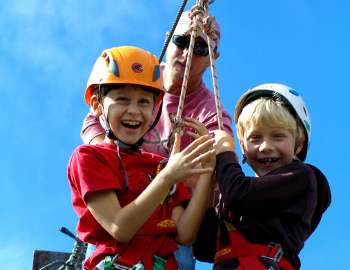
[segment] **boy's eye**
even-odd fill
[[[142,98],[144,99],[140,99],[139,103],[140,103],[144,105],[148,105],[152,103],[152,99],[150,98]]]
[[[259,137],[261,136],[256,135],[253,135],[248,138],[250,141],[255,141],[261,138]]]
[[[282,138],[285,136],[282,134],[275,134],[274,137],[277,138]]]
[[[118,96],[117,101],[126,101],[129,100],[125,97],[119,97]]]

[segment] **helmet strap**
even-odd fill
[[[242,153],[243,161],[242,159],[242,164],[248,163],[246,164],[250,165],[249,164],[247,161],[246,152],[246,148],[244,144],[244,140],[246,137],[246,132],[244,132],[243,146]]]
[[[153,123],[152,124],[146,132],[147,133],[153,129],[157,124],[158,123],[161,116],[162,109],[163,103],[163,97],[165,96],[163,96],[159,106],[159,109],[156,117]]]
[[[243,157],[242,163],[245,164],[247,161],[246,154],[244,153],[242,153],[242,157]]]
[[[249,166],[249,162],[248,164],[246,154],[246,149],[244,145],[243,146],[242,156],[243,158],[242,162],[243,164],[247,163]]]
[[[301,162],[301,161],[297,156],[295,153],[293,156],[292,162]]]
[[[123,188],[125,190],[123,191],[128,191],[129,189],[129,182],[127,173],[125,167],[121,158],[120,153],[119,145],[117,143],[117,154],[120,161],[125,175],[126,181],[126,183]]]
[[[144,140],[142,136],[136,143],[131,145],[132,144],[127,144],[118,139],[115,139],[114,142],[119,148],[124,149],[130,149],[134,152],[139,152],[139,149],[141,145],[142,145]],[[113,132],[112,134],[114,135]]]
[[[124,165],[120,155],[120,148],[125,149],[131,149],[135,152],[138,152],[139,148],[139,146],[129,145],[122,142],[121,140],[117,139],[112,130],[109,124],[102,104],[101,103],[102,112],[102,116],[101,114],[100,118],[102,121],[102,125],[106,132],[106,136],[110,139],[115,141],[114,142],[117,146],[117,152],[118,158],[120,161],[125,175],[126,183],[124,187],[123,186],[124,191],[128,191],[129,187],[129,185],[128,176]],[[143,141],[142,137],[137,143],[142,139]]]
[[[299,141],[300,143],[299,136],[299,119],[296,119],[296,133],[295,146],[293,158],[292,160],[297,162],[301,162],[302,161],[298,158],[297,153],[296,153],[299,146]],[[296,115],[295,117],[297,117]]]

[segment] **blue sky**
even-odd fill
[[[81,143],[79,132],[84,118],[89,109],[83,98],[87,80],[96,59],[104,49],[117,46],[130,45],[141,47],[158,56],[164,43],[165,33],[170,29],[182,0],[154,1],[101,0],[97,1],[53,0],[14,0],[0,2],[0,74],[2,118],[0,152],[0,194],[1,200],[0,269],[31,270],[33,250],[42,250],[68,252],[73,248],[74,240],[58,231],[63,225],[75,233],[77,217],[71,206],[70,191],[66,174],[67,163],[73,150]],[[347,137],[350,132],[348,116],[350,112],[349,98],[350,24],[348,17],[350,2],[345,0],[328,1],[324,0],[264,1],[254,0],[240,1],[216,0],[210,7],[210,13],[215,16],[221,25],[222,37],[219,49],[221,55],[216,62],[220,96],[225,108],[233,115],[235,105],[241,95],[250,88],[260,84],[273,82],[286,84],[299,92],[306,102],[312,121],[311,147],[306,161],[320,168],[329,180],[333,201],[314,234],[310,237],[300,255],[303,269],[349,269],[348,243],[350,239],[348,226],[350,222],[349,195],[350,185],[346,173],[350,148]],[[203,77],[209,88],[213,89],[210,70]],[[197,269],[211,269],[210,264],[197,264]],[[196,2],[189,0],[186,9],[190,9]],[[245,173],[251,174],[249,167],[244,166]]]

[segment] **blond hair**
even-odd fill
[[[277,127],[289,130],[291,131],[296,142],[305,141],[305,134],[303,125],[299,118],[291,107],[292,106],[288,106],[286,102],[274,97],[260,97],[245,106],[240,114],[236,124],[237,128],[237,134],[239,139],[243,140],[245,131],[249,130],[252,126],[265,125],[271,127]],[[298,124],[298,131],[297,128],[297,122]]]

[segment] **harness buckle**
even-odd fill
[[[122,257],[118,254],[116,254],[116,255],[111,262],[112,269],[115,270],[129,270],[132,268],[130,267],[119,263],[118,264],[117,259],[120,258]]]
[[[284,253],[280,244],[274,242],[270,242],[268,245],[271,249],[267,256],[260,256],[263,258],[273,260],[275,263],[280,261]]]
[[[131,269],[131,268],[120,264],[115,262],[113,265],[113,270],[127,270]]]

